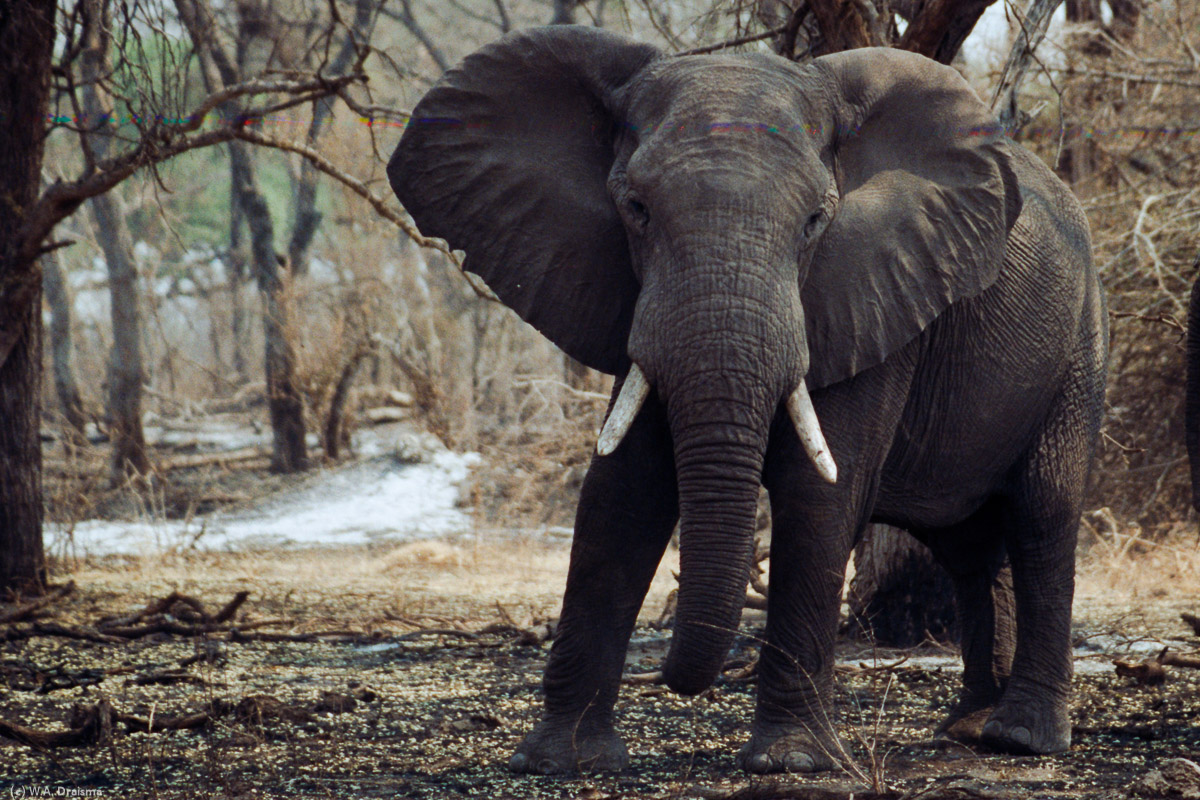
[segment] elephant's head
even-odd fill
[[[758,489],[773,416],[786,404],[819,475],[832,482],[836,474],[805,388],[817,390],[879,364],[953,302],[978,294],[995,280],[1021,202],[1002,136],[987,110],[957,73],[911,53],[882,49],[850,51],[803,66],[763,55],[666,57],[652,47],[589,27],[552,27],[512,33],[476,52],[444,77],[419,103],[387,170],[392,187],[423,231],[467,252],[466,268],[483,277],[500,298],[573,357],[599,370],[628,376],[598,445],[602,457],[613,451],[648,391],[656,391],[666,407],[675,449],[681,520],[681,578],[676,631],[664,673],[673,689],[692,694],[710,685],[732,640],[744,597]]]

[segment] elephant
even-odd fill
[[[716,680],[736,635],[746,594],[758,493],[765,486],[771,505],[770,590],[752,728],[735,762],[752,773],[835,769],[844,756],[834,725],[834,645],[845,567],[856,538],[872,520],[905,529],[927,544],[952,576],[962,621],[963,687],[941,730],[1014,753],[1054,753],[1069,748],[1070,629],[1077,525],[1102,413],[1107,357],[1107,320],[1081,205],[1044,164],[1010,139],[958,72],[915,54],[882,47],[826,55],[802,65],[765,53],[672,56],[619,34],[587,27],[557,26],[511,32],[468,56],[417,103],[386,169],[390,185],[423,234],[443,238],[506,304],[576,360],[616,377],[609,409],[580,492],[561,617],[543,678],[544,711],[507,765],[518,774],[621,770],[630,762],[613,713],[629,640],[650,582],[678,523],[680,558],[676,619],[661,674],[670,690],[696,696]],[[998,575],[1010,563],[1016,631],[997,608]]]

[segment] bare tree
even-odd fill
[[[141,301],[138,270],[122,201],[117,191],[94,196],[89,202],[94,222],[95,237],[104,253],[108,274],[113,341],[107,376],[108,394],[106,414],[112,449],[110,473],[112,482],[118,485],[128,475],[144,475],[150,471],[142,423],[142,386],[143,382]],[[83,35],[80,62],[81,67],[83,116],[81,142],[92,160],[103,160],[110,155],[115,120],[112,98],[106,85],[113,75],[109,54],[111,46],[111,5],[109,0],[82,0]]]
[[[41,368],[40,289],[37,261],[42,242],[26,243],[21,234],[28,208],[36,201],[42,166],[46,109],[49,96],[51,57],[55,36],[56,0],[12,0],[0,17],[0,120],[0,193],[7,201],[0,204],[0,593],[39,591],[45,586],[46,574],[42,540],[41,455],[39,437]]]
[[[266,201],[259,187],[255,169],[246,143],[231,140],[228,145],[234,196],[250,232],[251,259],[263,307],[267,400],[273,436],[272,469],[279,472],[295,472],[307,467],[303,402],[296,379],[296,359],[289,331],[291,311],[284,275],[287,265],[276,253],[274,226]],[[219,92],[240,84],[239,70],[227,48],[218,42],[215,21],[208,9],[196,0],[176,0],[176,8],[195,45],[205,83],[210,92]],[[244,110],[231,100],[221,104],[221,112],[229,118],[244,118]],[[239,37],[249,37],[251,33],[248,26],[240,25]],[[246,52],[244,38],[238,52]]]
[[[292,211],[292,231],[288,246],[288,262],[295,274],[305,274],[308,270],[309,249],[322,216],[316,209],[317,181],[319,172],[309,160],[302,160],[295,184]],[[355,15],[336,53],[326,66],[329,72],[336,75],[345,72],[364,50],[372,32],[382,0],[355,0]],[[325,98],[313,102],[312,118],[307,129],[306,143],[311,147],[315,146],[327,126],[333,110],[332,99]]]
[[[60,18],[56,0],[8,0],[0,9],[0,132],[0,222],[0,592],[37,590],[45,582],[42,518],[41,455],[39,437],[41,382],[41,276],[39,265],[54,227],[88,200],[104,193],[145,167],[150,167],[190,150],[248,137],[242,117],[225,117],[208,126],[210,112],[230,102],[254,96],[277,98],[265,107],[244,110],[248,118],[306,104],[361,80],[362,75],[274,77],[222,85],[193,104],[186,105],[186,63],[163,64],[155,81],[144,57],[123,60],[126,93],[118,98],[130,110],[128,130],[122,132],[120,144],[101,157],[81,138],[80,165],[74,178],[59,177],[39,193],[44,152],[48,137],[66,131],[85,138],[91,133],[84,120],[79,59],[83,51],[84,3],[60,0],[66,8]],[[165,28],[160,7],[131,1],[115,6],[123,17],[114,27],[114,48],[119,54],[136,47],[142,32]],[[65,112],[48,115],[52,81]],[[62,21],[59,57],[53,64],[57,19]],[[55,164],[58,173],[71,169],[71,164]]]

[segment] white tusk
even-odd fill
[[[649,392],[650,386],[645,376],[637,364],[633,364],[625,380],[620,393],[598,439],[597,451],[600,456],[610,455],[620,444],[640,410]]]
[[[832,484],[837,482],[837,467],[824,437],[812,401],[802,379],[797,388],[789,397],[787,401],[788,412],[806,452],[812,461],[821,477]]]

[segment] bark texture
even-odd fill
[[[54,251],[42,257],[43,288],[50,311],[50,341],[53,379],[62,414],[72,429],[82,437],[87,420],[72,364],[72,352],[71,326],[72,315],[71,300],[60,261]]]
[[[40,182],[56,8],[56,0],[12,0],[0,10],[0,121],[0,223],[0,297],[7,312],[0,320],[0,333],[11,335],[7,356],[0,361],[0,595],[41,590],[46,578],[42,538],[41,453],[39,440],[41,365],[40,277],[36,259],[28,253],[20,234],[25,212],[35,201]],[[23,302],[9,306],[14,297]]]

